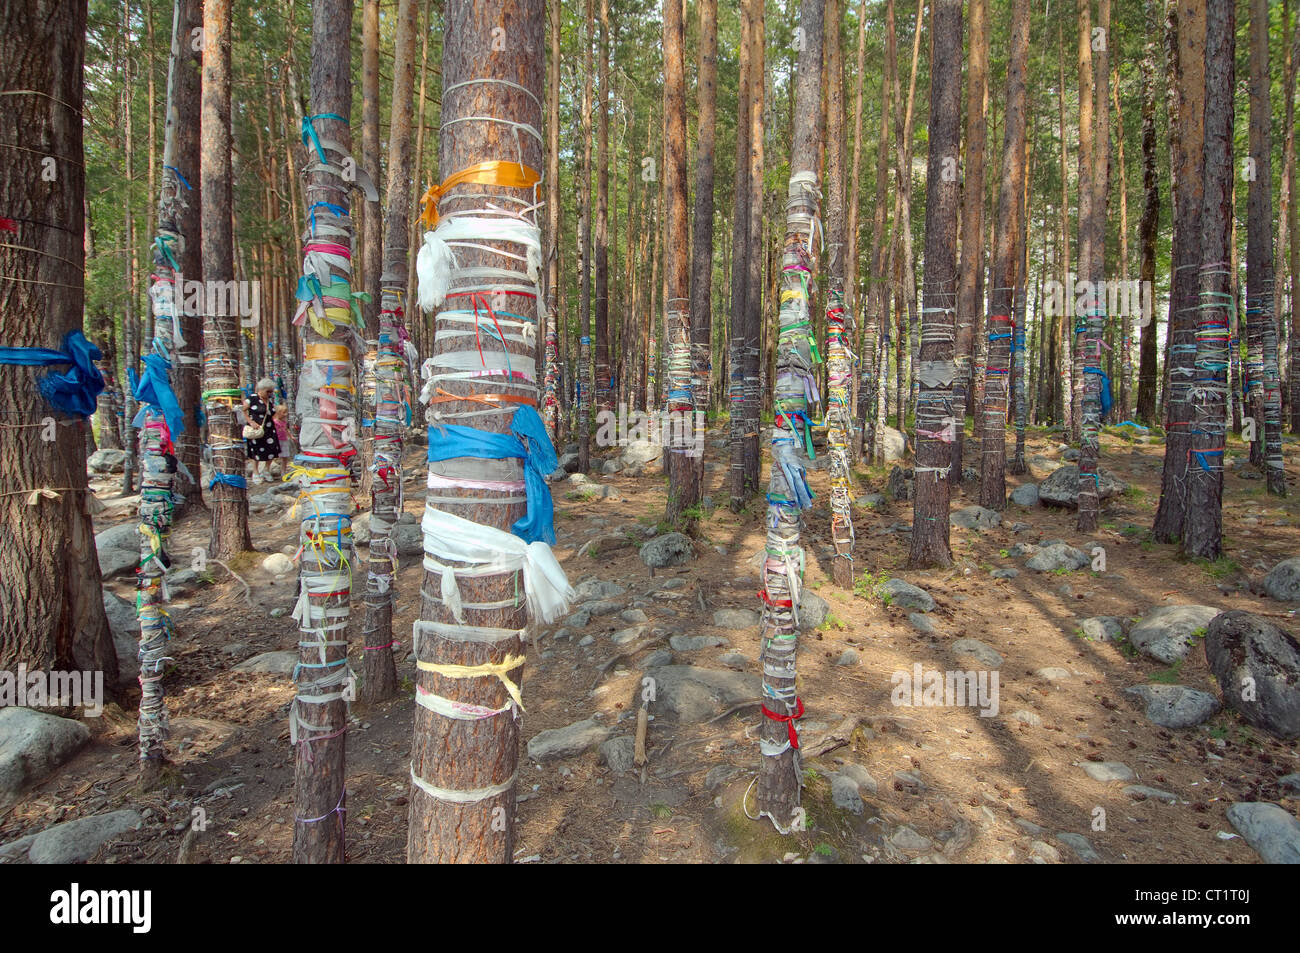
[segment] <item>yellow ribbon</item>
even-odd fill
[[[501,662],[467,666],[417,661],[417,669],[454,679],[464,679],[482,677],[497,677],[520,710],[524,710],[519,686],[508,677],[506,673],[524,664],[525,660],[523,656],[509,655]]]
[[[420,201],[423,207],[421,221],[430,228],[436,226],[439,217],[437,206],[442,196],[454,186],[462,184],[479,184],[515,188],[530,188],[541,180],[540,172],[520,163],[500,160],[489,160],[466,168],[454,173],[438,185],[430,187]]]

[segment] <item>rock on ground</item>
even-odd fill
[[[715,627],[731,630],[742,631],[756,628],[759,623],[759,614],[753,610],[740,608],[725,608],[714,611],[712,620]]]
[[[832,801],[836,807],[856,815],[860,815],[865,811],[858,783],[853,778],[837,773],[830,776]]]
[[[1135,697],[1145,704],[1145,715],[1152,722],[1163,727],[1174,729],[1192,727],[1201,723],[1219,711],[1221,703],[1214,695],[1182,685],[1150,684],[1136,686],[1125,690],[1125,694]]]
[[[622,467],[644,466],[661,459],[663,452],[663,445],[646,442],[636,442],[628,445],[624,450],[619,461]]]
[[[652,539],[641,545],[640,554],[642,560],[648,567],[656,569],[685,564],[694,558],[694,551],[689,539],[681,533],[669,533]]]
[[[299,660],[299,653],[294,650],[266,652],[256,655],[234,666],[235,671],[254,673],[282,675],[291,675]]]
[[[889,474],[885,493],[888,498],[897,502],[911,500],[913,489],[913,481],[907,477],[913,471],[904,471],[900,466],[894,466]]]
[[[1277,564],[1263,579],[1262,586],[1265,593],[1272,598],[1283,601],[1300,601],[1300,557],[1293,557]]]
[[[881,442],[883,453],[882,462],[889,463],[901,460],[905,457],[906,441],[905,435],[901,431],[885,425],[881,434]]]
[[[1113,641],[1121,638],[1124,634],[1123,620],[1117,617],[1109,616],[1097,616],[1081,620],[1079,627],[1084,637],[1096,641]]]
[[[626,588],[614,582],[596,579],[588,579],[579,583],[575,588],[576,597],[574,602],[580,604],[588,601],[609,599],[626,594]]]
[[[651,704],[652,713],[658,715],[669,714],[684,722],[703,722],[735,704],[757,700],[761,691],[761,680],[756,674],[708,669],[685,665],[670,665],[649,669],[645,672],[654,682],[654,699]],[[637,684],[635,691],[638,705],[643,688]]]
[[[126,523],[105,529],[95,535],[95,541],[102,577],[105,580],[135,569],[139,565],[141,539],[134,523]]]
[[[620,736],[605,740],[599,746],[601,762],[617,775],[621,775],[634,768],[635,739],[631,736]]]
[[[113,640],[119,668],[119,683],[133,682],[137,679],[139,671],[138,651],[139,637],[139,625],[134,604],[105,589],[103,593],[104,606]]]
[[[1131,768],[1120,762],[1084,762],[1082,766],[1084,771],[1094,780],[1102,782],[1119,781],[1125,782],[1134,780],[1135,776]]]
[[[1239,609],[1218,615],[1209,625],[1205,643],[1207,660],[1221,688],[1225,704],[1238,711],[1250,723],[1280,738],[1289,739],[1300,737],[1300,643],[1290,634],[1262,619]],[[1248,683],[1254,691],[1246,692],[1242,689]]]
[[[799,618],[798,623],[800,628],[805,631],[811,631],[821,626],[825,621],[829,613],[829,605],[827,601],[810,590],[804,589],[800,591],[800,600],[798,608]]]
[[[1300,821],[1278,805],[1267,802],[1237,802],[1227,809],[1227,817],[1249,846],[1253,849],[1268,863],[1283,864],[1300,864]]]
[[[672,650],[679,651],[693,651],[710,648],[726,646],[730,643],[724,637],[704,635],[695,636],[679,635],[672,635],[669,640]]]
[[[1038,485],[1038,492],[1041,503],[1077,509],[1079,490],[1079,469],[1077,465],[1069,464],[1057,469]],[[1103,502],[1126,491],[1128,486],[1104,468],[1098,467],[1096,472],[1099,503]]]
[[[1142,653],[1170,665],[1186,657],[1192,646],[1194,632],[1205,630],[1220,611],[1214,607],[1199,605],[1161,606],[1148,613],[1129,633],[1129,641]]]
[[[971,638],[962,638],[954,642],[951,647],[956,654],[973,656],[980,664],[992,669],[998,669],[1003,663],[1004,659],[1002,655],[994,649],[979,640]]]
[[[1015,488],[1010,495],[1010,501],[1018,505],[1030,507],[1037,505],[1039,501],[1039,490],[1037,484],[1031,483],[1026,483]]]
[[[69,759],[90,740],[90,731],[81,722],[22,707],[0,707],[0,808],[13,803],[24,789],[41,780]]]
[[[143,823],[141,815],[133,810],[121,810],[61,823],[38,834],[32,842],[28,852],[28,859],[35,864],[59,864],[82,863],[92,858],[108,840],[128,831],[139,829]]]
[[[890,604],[912,609],[928,612],[935,608],[935,600],[924,590],[901,579],[894,578],[888,580],[878,588],[882,596],[888,595]]]
[[[87,468],[96,473],[123,473],[126,455],[124,450],[117,449],[101,448],[92,453],[87,460]]]
[[[1041,547],[1026,561],[1026,569],[1042,572],[1046,572],[1064,569],[1071,571],[1081,569],[1091,564],[1090,556],[1062,541]]]
[[[1002,521],[1001,514],[977,505],[972,505],[953,512],[950,516],[950,523],[957,527],[974,530],[995,528],[1001,525]]]
[[[602,725],[592,717],[560,728],[541,731],[529,741],[527,746],[528,758],[537,761],[567,757],[579,754],[600,744],[607,739],[611,731],[609,727]]]

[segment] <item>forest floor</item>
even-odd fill
[[[647,767],[616,776],[595,751],[538,764],[521,751],[516,860],[534,862],[1259,862],[1224,816],[1234,800],[1273,800],[1295,813],[1300,805],[1276,780],[1300,767],[1296,744],[1278,742],[1224,710],[1199,727],[1169,731],[1150,722],[1124,688],[1171,681],[1219,694],[1200,648],[1172,669],[1137,654],[1127,642],[1083,639],[1078,621],[1103,614],[1133,620],[1164,604],[1203,604],[1287,617],[1286,605],[1252,594],[1248,582],[1298,550],[1297,444],[1286,444],[1290,498],[1274,500],[1237,465],[1225,475],[1224,529],[1229,558],[1202,565],[1147,539],[1159,492],[1163,444],[1125,441],[1107,433],[1100,462],[1131,487],[1104,507],[1101,529],[1086,537],[1075,532],[1073,511],[1009,504],[998,529],[952,529],[953,569],[924,572],[906,570],[911,503],[856,507],[858,591],[839,591],[830,580],[827,474],[809,474],[818,498],[806,519],[806,586],[830,603],[826,622],[801,638],[799,660],[807,831],[783,836],[746,816],[746,794],[758,766],[758,713],[752,705],[707,723],[649,722]],[[232,565],[251,586],[251,607],[228,573],[218,568],[172,606],[178,629],[166,687],[179,789],[137,794],[133,695],[90,720],[93,743],[0,816],[0,843],[79,817],[129,806],[144,813],[146,825],[100,850],[102,862],[286,863],[291,857],[293,768],[286,715],[295,690],[288,675],[233,672],[235,664],[258,653],[295,648],[294,577],[276,580],[250,555]],[[759,630],[715,628],[716,609],[758,609],[756,555],[765,541],[761,497],[737,515],[725,508],[727,466],[717,433],[709,432],[705,493],[722,505],[704,512],[692,563],[652,574],[632,545],[592,557],[578,550],[596,535],[646,536],[663,516],[666,486],[661,475],[591,477],[618,493],[596,500],[567,482],[555,485],[557,555],[574,583],[593,577],[626,587],[622,608],[642,607],[653,643],[605,668],[621,650],[608,635],[627,626],[616,612],[556,640],[558,624],[539,631],[526,663],[521,746],[538,733],[592,717],[630,735],[640,701],[643,661],[674,634],[722,636],[725,646],[672,653],[674,663],[758,673]],[[419,557],[409,557],[398,575],[399,698],[371,709],[352,705],[347,756],[347,859],[353,863],[405,861],[414,666],[407,652],[422,574]],[[999,711],[985,718],[976,707],[901,707],[891,704],[893,672],[986,668],[951,647],[960,638],[976,638],[1001,655]],[[1007,550],[1052,539],[1107,553],[1105,571],[1034,573]],[[267,505],[251,516],[254,545],[261,553],[293,552],[299,526],[284,506]],[[900,577],[928,591],[936,603],[926,631],[876,594],[876,582]],[[1088,778],[1081,765],[1089,761],[1123,761],[1141,784],[1174,794],[1174,803]],[[851,763],[866,769],[860,814],[834,806],[829,776]],[[184,554],[208,541],[206,513],[178,525],[170,551]],[[1060,434],[1032,431],[1027,456],[1060,461]],[[413,447],[407,511],[421,511],[423,470]],[[883,490],[888,468],[858,470],[860,494]],[[185,837],[198,807],[210,822],[202,837]],[[952,495],[953,511],[976,502],[970,483]],[[1048,476],[1039,469],[1008,479],[1008,488]],[[97,529],[130,518],[109,506]],[[133,600],[128,576],[105,586]],[[996,568],[1020,569],[1016,579],[993,579]],[[1229,457],[1244,457],[1244,444],[1232,442]]]

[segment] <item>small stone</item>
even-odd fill
[[[604,740],[599,746],[601,762],[607,766],[614,774],[621,775],[634,768],[634,759],[635,739],[630,736],[620,736]]]
[[[1220,701],[1213,695],[1181,685],[1153,684],[1136,686],[1125,690],[1125,694],[1136,698],[1146,705],[1145,713],[1147,718],[1154,723],[1163,727],[1174,729],[1186,728],[1201,724],[1220,710]]]
[[[563,620],[563,624],[567,627],[574,628],[584,628],[590,623],[591,617],[591,613],[585,609],[581,609],[571,614]]]
[[[625,645],[639,638],[644,633],[644,627],[639,626],[635,626],[616,631],[611,637],[611,641],[616,645]]]
[[[1135,776],[1131,768],[1120,762],[1085,762],[1081,765],[1086,774],[1094,780],[1104,783],[1114,781],[1124,782],[1133,780]]]
[[[1016,720],[1032,727],[1040,727],[1042,724],[1042,718],[1035,713],[1024,709],[1020,709],[1013,713],[1011,717]]]
[[[1173,605],[1159,607],[1148,613],[1130,632],[1128,637],[1131,644],[1144,654],[1170,665],[1186,657],[1195,641],[1195,633],[1204,634],[1210,624],[1220,612],[1218,608],[1201,605]]]
[[[740,671],[745,670],[749,665],[749,659],[741,653],[735,652],[729,652],[719,656],[718,661],[729,668]]]
[[[648,622],[648,617],[642,609],[636,608],[625,610],[619,614],[621,620],[630,624],[640,624]]]
[[[668,533],[650,540],[641,546],[640,557],[647,566],[657,569],[681,565],[694,559],[694,550],[689,539],[681,533]]]
[[[846,648],[836,660],[836,665],[841,666],[850,666],[857,665],[859,661],[859,654],[854,648]]]
[[[877,794],[878,784],[875,778],[861,765],[849,761],[839,768],[838,774],[854,781],[860,790],[865,791],[870,794]]]
[[[1300,864],[1300,821],[1278,805],[1267,802],[1237,802],[1227,809],[1227,818],[1250,846],[1268,863],[1281,864]]]
[[[901,579],[893,578],[887,581],[878,588],[882,598],[887,595],[889,604],[926,612],[933,610],[935,606],[935,600],[924,590]]]
[[[1020,573],[1019,569],[1012,568],[999,568],[992,571],[991,576],[998,579],[1015,579]]]
[[[863,814],[864,806],[858,784],[851,778],[841,774],[832,774],[830,779],[832,800],[835,806],[856,815]]]
[[[1041,858],[1046,862],[1053,863],[1057,863],[1061,860],[1059,852],[1055,847],[1040,840],[1036,840],[1031,843],[1031,855]]]
[[[669,642],[672,649],[676,651],[694,651],[702,649],[725,646],[729,644],[727,639],[716,636],[695,636],[675,635],[670,637]]]
[[[908,621],[919,631],[926,634],[934,634],[938,631],[928,617],[920,613],[908,613]]]
[[[529,758],[538,761],[567,757],[579,754],[598,745],[608,737],[611,729],[589,718],[561,728],[545,730],[537,734],[528,742],[527,749]]]
[[[589,635],[586,635],[577,643],[579,647],[587,647],[593,644],[595,640],[593,636]]]
[[[252,673],[282,675],[291,675],[299,661],[299,653],[295,650],[286,650],[261,653],[234,666],[235,671]]]
[[[964,638],[956,641],[951,646],[953,651],[958,654],[971,656],[988,668],[995,669],[1000,668],[1004,660],[1003,656],[991,647],[976,639],[970,638]]]
[[[1061,667],[1045,667],[1036,670],[1035,675],[1040,678],[1053,682],[1067,680],[1072,677],[1071,673],[1066,669]]]
[[[890,844],[902,851],[924,851],[929,849],[932,843],[930,839],[921,835],[910,827],[902,825],[890,837]]]
[[[1031,483],[1027,483],[1017,487],[1011,492],[1010,497],[1011,502],[1019,505],[1029,507],[1036,506],[1039,501],[1039,492],[1037,484]]]
[[[1122,791],[1130,797],[1136,800],[1143,800],[1148,799],[1161,801],[1170,804],[1177,803],[1177,796],[1169,792],[1143,785],[1134,784],[1125,786]]]
[[[1079,624],[1083,637],[1095,641],[1114,641],[1123,637],[1124,629],[1122,620],[1117,617],[1109,616],[1097,616],[1081,620]]]
[[[1101,861],[1100,857],[1085,837],[1074,832],[1058,832],[1056,836],[1057,840],[1069,847],[1080,860],[1085,863],[1095,863]]]
[[[1000,513],[974,504],[954,512],[950,516],[950,523],[957,527],[974,530],[995,528],[1001,525],[1002,517]]]
[[[134,810],[120,810],[104,814],[87,817],[61,823],[43,831],[35,837],[28,852],[28,859],[35,864],[63,864],[82,863],[92,858],[106,841],[131,830],[138,830],[143,824],[143,817]]]
[[[749,609],[735,608],[724,608],[713,612],[713,623],[715,627],[731,630],[741,631],[756,628],[760,620],[757,612]]]

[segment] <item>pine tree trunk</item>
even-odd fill
[[[1102,291],[1105,280],[1105,243],[1109,180],[1109,53],[1111,0],[1098,0],[1098,33],[1090,38],[1091,43],[1097,45],[1094,99],[1095,130],[1090,143],[1092,167],[1090,181],[1093,193],[1088,209],[1089,238],[1086,244],[1081,243],[1081,255],[1086,247],[1091,304],[1087,314],[1077,316],[1076,321],[1086,318],[1079,358],[1083,368],[1077,529],[1081,532],[1094,532],[1099,521],[1099,497],[1096,471],[1100,446],[1103,332],[1107,318],[1106,298]]]
[[[955,164],[960,151],[961,115],[962,0],[935,0],[931,7],[932,54],[925,236],[925,265],[921,341],[916,370],[919,387],[916,406],[916,442],[914,514],[909,567],[950,566],[949,525],[950,477],[954,436],[960,419],[954,396],[957,290],[957,219],[962,190]],[[1010,76],[1015,77],[1016,64],[1013,60]]]
[[[35,252],[0,246],[0,273],[13,280],[0,280],[0,341],[10,347],[62,349],[65,335],[82,328],[85,191],[82,112],[86,13],[85,3],[37,1],[0,7],[0,34],[24,41],[0,43],[0,73],[10,94],[0,112],[0,141],[40,143],[42,151],[12,150],[0,167],[0,193],[6,197],[4,215],[16,224],[5,244],[35,248]],[[36,383],[50,373],[68,373],[70,366],[28,367],[0,364],[0,405],[15,411],[0,430],[0,515],[6,527],[5,568],[0,583],[0,670],[15,671],[20,662],[32,670],[102,670],[107,686],[117,683],[117,658],[105,615],[85,464],[87,417],[66,415],[47,404]],[[46,178],[45,151],[55,157],[53,181]]]
[[[355,555],[351,537],[353,471],[357,463],[358,426],[353,352],[349,345],[365,324],[353,311],[351,262],[354,248],[350,192],[342,171],[351,151],[350,119],[352,98],[350,55],[352,4],[346,0],[313,0],[309,114],[303,125],[311,132],[305,193],[309,219],[304,236],[303,276],[312,289],[312,300],[300,303],[298,320],[304,321],[305,350],[297,396],[299,456],[311,464],[296,469],[301,489],[298,504],[301,512],[299,600],[293,615],[300,625],[300,661],[293,674],[297,690],[290,712],[291,740],[295,748],[295,825],[293,851],[294,863],[342,863],[345,858],[346,702],[356,696],[347,661],[347,637]]]
[[[747,424],[747,398],[745,384],[749,266],[751,255],[758,253],[750,247],[750,112],[756,107],[762,109],[761,98],[756,102],[752,90],[753,67],[751,62],[752,0],[743,0],[740,14],[739,67],[737,104],[732,251],[733,266],[731,271],[728,348],[730,509],[738,513],[752,490],[745,485],[744,436]]]
[[[562,19],[561,0],[550,0],[548,14],[550,38],[547,89],[547,166],[546,291],[544,415],[553,441],[560,441],[561,417],[560,395],[562,390],[558,323],[562,316],[558,309],[558,298],[561,281],[561,237],[559,165],[560,83],[560,68]]]
[[[1201,264],[1200,223],[1204,186],[1202,174],[1205,127],[1204,106],[1205,94],[1206,0],[1171,0],[1169,22],[1174,35],[1170,89],[1175,91],[1177,122],[1171,121],[1172,133],[1173,232],[1167,357],[1166,362],[1168,382],[1165,401],[1166,443],[1160,499],[1152,530],[1153,541],[1170,544],[1181,537],[1187,515],[1189,458],[1193,410],[1191,398],[1196,352],[1196,316],[1198,304],[1198,270]]]
[[[226,308],[227,314],[217,314],[204,294],[203,396],[212,456],[213,481],[210,486],[212,505],[212,528],[208,555],[222,560],[253,548],[249,529],[245,471],[245,446],[234,410],[243,400],[240,385],[240,329],[236,309]],[[231,227],[232,189],[231,181],[230,70],[230,0],[208,0],[204,3],[202,93],[201,189],[202,207],[201,243],[204,286],[211,290],[234,279],[234,260]]]
[[[973,384],[972,369],[974,330],[978,325],[981,302],[976,297],[977,279],[983,268],[983,208],[987,122],[984,113],[987,96],[989,41],[987,19],[987,0],[971,0],[969,33],[970,53],[966,106],[964,181],[961,214],[961,255],[959,264],[955,358],[956,369],[953,391],[955,425],[949,486],[960,485],[963,466],[963,450],[967,393]]]
[[[1222,555],[1222,513],[1223,465],[1226,434],[1224,409],[1229,319],[1235,308],[1230,267],[1232,223],[1233,134],[1235,78],[1235,4],[1214,2],[1206,9],[1203,196],[1199,220],[1201,244],[1194,380],[1189,396],[1195,411],[1187,475],[1187,507],[1182,546],[1185,555],[1213,560]],[[1180,17],[1180,30],[1186,21]]]
[[[764,243],[765,206],[764,173],[765,156],[764,145],[766,80],[765,69],[765,7],[761,0],[753,0],[750,46],[750,94],[752,103],[749,113],[749,163],[748,184],[750,192],[747,207],[749,221],[746,293],[746,332],[742,356],[744,373],[745,417],[742,438],[743,483],[745,499],[759,490],[761,475],[760,437],[766,363],[763,359],[763,265],[769,246]]]
[[[860,299],[859,274],[859,209],[862,154],[862,117],[864,101],[867,0],[860,0],[858,11],[858,31],[853,130],[853,148],[847,211],[847,272],[845,286],[845,305],[860,371],[852,375],[847,412],[850,428],[850,459],[861,458],[864,451],[864,397],[860,391],[870,377],[873,350],[862,345],[870,326]]]
[[[800,513],[812,503],[806,484],[805,465],[812,448],[811,409],[807,395],[812,386],[811,288],[815,277],[812,239],[818,214],[817,135],[824,22],[823,0],[802,0],[798,68],[794,83],[794,114],[779,311],[778,363],[773,388],[775,419],[772,434],[772,465],[768,494],[767,537],[763,595],[762,648],[764,706],[760,735],[761,764],[757,782],[757,802],[760,817],[767,816],[779,831],[786,832],[797,822],[802,780],[795,723],[804,711],[796,689],[797,608],[801,584]]]
[[[846,302],[846,257],[856,257],[848,239],[845,203],[845,166],[843,65],[840,0],[826,0],[825,64],[828,85],[827,96],[826,162],[827,176],[827,275],[825,357],[827,368],[827,395],[825,404],[831,496],[830,533],[835,552],[832,568],[833,583],[844,589],[852,588],[854,535],[851,510],[852,496],[849,449],[852,426],[851,391],[852,365],[849,348],[852,320]]]
[[[874,200],[875,212],[873,219],[871,265],[868,292],[868,313],[864,323],[862,353],[863,381],[859,391],[859,416],[863,432],[864,454],[873,464],[881,462],[883,445],[884,411],[887,395],[889,284],[889,248],[893,240],[886,237],[886,218],[889,162],[888,135],[889,130],[892,80],[889,70],[892,60],[887,60],[886,69],[881,76],[881,113],[877,141],[877,161]],[[887,0],[886,34],[893,29],[893,0]]]
[[[1014,327],[1015,292],[1020,266],[1017,237],[1022,226],[1024,193],[1026,129],[1026,78],[1029,20],[1027,0],[1016,0],[1012,10],[1010,59],[1008,64],[1005,125],[989,313],[987,321],[988,344],[981,438],[981,479],[979,505],[1001,512],[1006,506],[1005,469],[1005,441],[1009,391],[1008,386]]]
[[[581,110],[581,131],[583,146],[581,174],[581,195],[579,199],[579,228],[581,249],[580,272],[580,317],[582,330],[579,342],[578,400],[579,456],[579,472],[590,472],[591,408],[594,381],[591,340],[592,305],[591,296],[592,243],[591,204],[592,167],[591,111],[592,107],[592,48],[594,28],[594,0],[586,0],[586,28],[583,34],[583,80]]]
[[[1278,367],[1278,344],[1274,310],[1274,263],[1271,196],[1272,168],[1268,0],[1250,0],[1250,147],[1254,176],[1249,180],[1246,320],[1250,337],[1258,339],[1259,366],[1252,369],[1251,383],[1257,438],[1262,446],[1268,493],[1285,496],[1286,489],[1281,440],[1281,394]]]
[[[692,393],[695,410],[702,413],[710,408],[710,359],[712,328],[712,289],[714,220],[714,156],[716,145],[717,20],[717,0],[699,0],[698,135],[696,161],[696,188],[693,215],[690,298],[691,330]],[[704,455],[702,451],[694,460],[696,483],[703,487]]]
[[[608,0],[600,0],[598,87],[597,146],[596,162],[597,180],[594,275],[595,281],[595,377],[594,398],[597,414],[611,408],[611,383],[609,307],[609,150],[609,13]]]
[[[529,567],[537,565],[539,545],[555,572],[561,572],[544,544],[554,540],[549,517],[549,490],[523,503],[524,476],[555,469],[553,449],[530,443],[524,462],[515,455],[493,460],[468,453],[444,460],[444,453],[456,452],[451,425],[481,432],[477,440],[500,440],[518,426],[542,428],[537,412],[536,336],[523,330],[539,315],[539,273],[483,248],[458,246],[445,303],[437,314],[426,395],[438,388],[459,397],[430,407],[430,492],[424,518],[425,573],[416,636],[417,678],[407,856],[409,862],[509,863],[514,856],[516,790],[527,604],[541,598]],[[517,211],[535,204],[534,189],[506,184],[540,178],[543,150],[541,139],[545,17],[542,0],[507,0],[489,11],[471,0],[446,2],[440,159],[445,181],[480,163],[495,160],[520,179],[491,176],[454,185],[441,194],[440,221],[482,230],[487,203]],[[510,229],[509,237],[467,236],[464,241],[527,257],[540,252],[541,234],[532,211],[491,220]],[[542,525],[525,558],[502,551],[510,529],[528,513]],[[475,268],[500,269],[492,293],[483,293]],[[470,559],[458,547],[477,538],[491,555]],[[466,343],[466,328],[484,329],[482,357]],[[573,594],[565,584],[558,604],[539,621],[550,621]],[[486,331],[499,324],[504,341],[490,348]],[[505,41],[509,55],[492,50]]]
[[[357,203],[360,222],[360,276],[356,289],[369,296],[359,304],[365,320],[365,353],[359,355],[362,380],[359,432],[362,452],[359,490],[362,500],[371,496],[374,469],[375,395],[379,327],[381,248],[381,204],[377,202]],[[362,121],[360,166],[378,183],[381,170],[379,116],[380,83],[379,74],[379,0],[364,0],[362,23]]]
[[[1154,287],[1156,263],[1156,237],[1160,214],[1160,197],[1156,151],[1156,105],[1155,100],[1156,56],[1155,47],[1156,25],[1153,14],[1153,3],[1147,0],[1145,21],[1148,39],[1145,45],[1139,79],[1142,102],[1143,211],[1139,223],[1140,264],[1139,279],[1143,287]],[[1144,308],[1141,318],[1136,417],[1140,422],[1149,427],[1156,423],[1156,393],[1159,382],[1158,365],[1158,331],[1153,306]]]
[[[392,617],[396,591],[397,550],[391,532],[403,510],[404,483],[402,462],[405,432],[410,423],[413,399],[410,384],[414,371],[414,348],[407,339],[403,296],[408,285],[406,244],[410,214],[411,147],[410,127],[414,82],[417,11],[415,0],[399,0],[394,45],[394,79],[390,112],[382,277],[375,269],[381,294],[377,301],[377,349],[373,367],[374,414],[369,547],[359,700],[370,705],[395,696],[397,688]],[[378,228],[378,207],[371,216]]]

